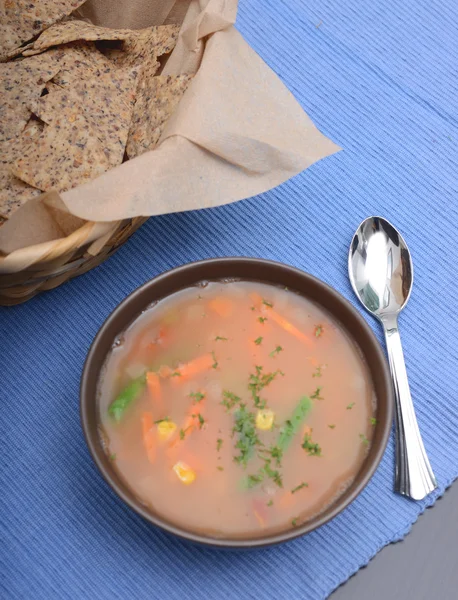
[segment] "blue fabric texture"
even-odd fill
[[[452,0],[385,0],[373,4],[359,0],[241,0],[237,27],[291,90],[320,129],[345,149],[266,194],[221,208],[152,218],[109,261],[91,272],[21,306],[0,310],[1,411],[0,508],[0,596],[15,599],[128,599],[281,598],[323,599],[388,543],[403,537],[421,512],[458,476],[458,402],[457,241],[458,202],[457,40],[458,4]],[[249,553],[216,552],[186,544],[154,529],[125,506],[103,481],[88,455],[79,423],[78,388],[83,361],[93,337],[111,310],[132,290],[158,273],[186,262],[214,256],[241,255],[264,257],[292,264],[325,280],[356,304],[347,279],[347,250],[358,222],[372,214],[382,214],[401,229],[413,254],[416,278],[413,294],[400,322],[412,392],[422,434],[441,488],[426,501],[415,503],[393,494],[394,447],[392,437],[380,468],[359,498],[337,518],[312,534],[281,547]],[[381,340],[377,324],[370,322]]]

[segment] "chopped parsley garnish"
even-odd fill
[[[278,466],[280,466],[281,460],[283,456],[283,450],[278,446],[272,446],[270,450],[271,457],[276,460],[277,467]]]
[[[112,455],[111,453],[109,457],[110,461],[112,461],[116,460],[116,455],[114,452]]]
[[[355,405],[357,403],[353,402],[349,404],[348,404],[346,408],[347,410],[351,410]]]
[[[205,398],[205,394],[198,392],[191,392],[189,395],[193,400],[196,403],[200,402]]]
[[[294,518],[291,522],[291,524],[294,528],[295,527],[297,526],[298,518],[298,517]]]
[[[258,317],[258,321],[262,324],[264,324],[267,319],[267,317]]]
[[[321,456],[322,450],[318,443],[313,443],[311,433],[305,433],[302,445],[301,446],[307,453],[310,456]]]
[[[252,306],[251,305],[250,310],[254,311],[256,309],[254,308],[256,307]]]
[[[312,376],[315,378],[316,377],[321,377],[322,375],[322,367],[320,366],[318,366],[315,370]]]
[[[251,374],[249,380],[248,389],[250,390],[253,400],[254,404],[257,408],[262,409],[266,407],[266,401],[261,399],[259,395],[261,391],[271,383],[279,374],[284,375],[282,371],[278,370],[274,372],[266,373],[262,374],[263,368],[262,366],[255,366],[256,374]]]
[[[273,306],[274,305],[270,302],[264,299],[263,298],[262,304],[266,305],[268,307],[272,308]]]
[[[276,346],[276,347],[273,351],[269,353],[269,356],[273,358],[274,357],[282,351],[284,349],[280,346]]]
[[[259,337],[255,340],[254,341],[255,344],[259,346],[262,343],[263,337],[259,336],[261,337]]]
[[[291,494],[294,494],[302,489],[306,487],[308,487],[308,483],[304,482],[302,482],[302,483],[291,490]]]
[[[263,470],[268,478],[269,477],[278,487],[282,488],[283,486],[282,478],[280,472],[277,470],[272,469],[270,465],[271,464],[270,460],[266,460],[263,469]]]
[[[224,468],[220,466],[217,466],[217,470],[222,471],[224,470]]]
[[[324,331],[324,329],[322,325],[317,325],[315,328],[315,337],[320,338]]]
[[[223,444],[223,439],[219,438],[217,440],[217,449],[218,453],[220,451]]]
[[[271,468],[271,460],[261,457],[265,462],[264,466],[259,469],[257,473],[248,475],[246,479],[246,487],[252,488],[263,482],[266,477],[272,480],[278,487],[282,488],[283,484],[282,477],[279,471]]]
[[[263,481],[263,477],[262,474],[252,474],[247,476],[247,488],[251,488],[256,486]]]
[[[331,429],[333,429],[337,426],[334,424],[330,424],[327,426]]]
[[[236,405],[241,403],[241,398],[235,394],[229,391],[224,390],[226,391],[223,391],[223,399],[221,403],[223,405],[226,407],[227,411],[231,410]]]
[[[219,336],[216,336],[215,341],[228,341],[228,338]]]
[[[369,444],[369,440],[368,439],[364,434],[360,434],[359,436],[361,440],[364,445],[368,445]]]
[[[256,446],[262,445],[256,432],[255,421],[255,415],[246,409],[246,404],[240,404],[239,408],[235,414],[235,424],[233,429],[233,433],[237,433],[239,438],[234,447],[241,452],[236,456],[234,457],[234,461],[246,468],[246,466],[248,461],[253,454]]]
[[[205,422],[205,420],[201,414],[199,412],[198,416],[199,424],[199,428],[201,429]]]
[[[273,501],[271,498],[268,503],[267,502],[266,506],[269,507],[273,506]]]
[[[377,423],[377,419],[375,417],[371,417],[370,420],[371,425],[375,426]]]
[[[184,440],[185,436],[186,430],[182,429],[180,429],[179,434],[180,440]]]
[[[321,387],[317,387],[314,393],[310,396],[312,399],[323,400],[324,398],[320,396],[321,390],[322,389]]]
[[[167,422],[170,421],[170,417],[167,416],[167,417],[154,421],[154,424],[158,424],[163,422]]]
[[[216,369],[218,366],[218,362],[214,351],[211,352],[213,359],[214,363],[212,364],[212,368]]]
[[[181,377],[181,373],[178,371],[176,371],[172,373],[171,376],[172,377]]]

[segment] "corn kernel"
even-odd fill
[[[272,410],[266,409],[262,410],[259,410],[256,416],[256,427],[261,430],[268,430],[272,428],[274,422],[275,414]]]
[[[196,477],[196,473],[185,463],[180,461],[174,465],[173,469],[178,477],[182,483],[187,484],[192,484]]]
[[[162,421],[157,424],[158,433],[160,440],[164,441],[170,438],[172,434],[176,431],[177,427],[176,423],[169,421]]]

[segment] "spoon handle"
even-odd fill
[[[401,494],[416,500],[421,500],[437,487],[437,483],[426,453],[422,440],[418,425],[410,392],[403,352],[398,327],[397,316],[392,315],[381,318],[384,328],[390,368],[394,385],[395,399],[396,448],[396,468],[395,489]]]

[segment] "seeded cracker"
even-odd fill
[[[123,160],[135,97],[135,91],[139,72],[136,66],[118,66],[114,65],[96,49],[93,43],[78,42],[55,50],[56,56],[63,56],[59,63],[61,68],[58,75],[54,77],[53,82],[69,92],[79,103],[82,113],[100,141],[111,167],[119,165]]]
[[[149,77],[144,71],[137,93],[137,99],[126,149],[128,156],[132,158],[154,148],[157,144],[167,121],[175,109],[192,79],[192,75],[162,76]]]
[[[137,32],[129,29],[111,29],[103,27],[99,27],[81,20],[72,20],[59,23],[53,25],[43,32],[37,40],[30,45],[30,48],[22,50],[23,55],[28,56],[42,52],[51,47],[76,41],[123,40],[130,38],[134,35],[140,35],[151,32],[152,28],[141,30]]]
[[[59,66],[47,58],[36,57],[12,63],[0,64],[0,79],[1,83],[0,106],[0,142],[12,139],[23,130],[30,116],[28,105],[40,96],[46,84],[59,71]]]
[[[53,115],[51,124],[45,124],[43,133],[24,150],[21,157],[15,160],[12,167],[13,175],[44,192],[53,190],[61,192],[91,180],[108,170],[110,166],[100,142],[88,122],[82,114],[81,106],[70,100],[68,94],[64,91],[54,93],[51,100],[50,95],[42,97],[36,104],[35,109],[40,117],[43,110],[43,116]]]
[[[23,43],[27,42],[51,25],[69,15],[86,1],[84,0],[3,0],[0,4],[0,59],[4,59]]]
[[[156,72],[159,65],[157,58],[172,51],[176,44],[180,27],[177,25],[164,25],[141,30],[131,31],[131,35],[124,40],[120,49],[106,49],[105,55],[117,64],[122,65],[130,64],[144,65],[146,60],[155,64],[157,69],[153,72],[150,68],[151,77]]]
[[[33,197],[41,194],[41,191],[14,177],[10,170],[10,166],[16,158],[20,156],[24,148],[40,135],[43,129],[43,123],[37,120],[31,119],[27,124],[20,136],[6,142],[0,142],[0,216],[8,218],[12,213],[28,200]]]

